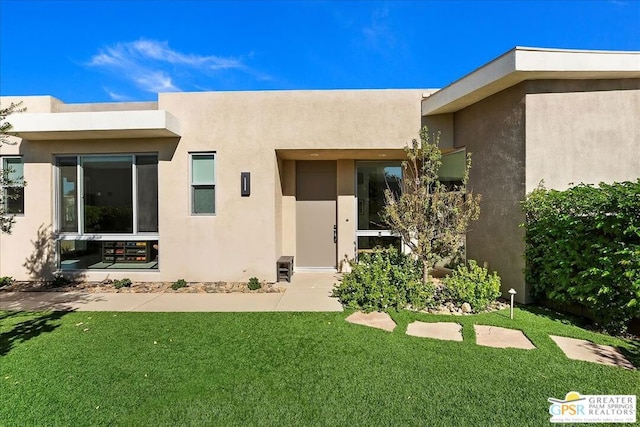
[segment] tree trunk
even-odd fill
[[[426,261],[423,261],[423,281],[426,285],[430,280],[430,269]]]

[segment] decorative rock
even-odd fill
[[[49,287],[46,282],[21,282],[16,281],[12,285],[1,288],[0,292],[73,292],[77,291],[89,293],[183,293],[191,294],[198,293],[281,293],[285,291],[285,288],[276,286],[273,284],[263,282],[262,288],[254,291],[249,290],[246,282],[191,282],[185,287],[175,290],[171,288],[172,282],[133,282],[129,288],[125,288],[115,289],[112,279],[106,279],[100,282],[89,281],[73,283],[68,285],[54,288]]]
[[[604,345],[598,345],[588,341],[584,340],[555,336],[551,335],[550,337],[558,346],[569,359],[580,360],[620,367],[631,370],[635,369],[634,365],[625,358],[615,347]]]
[[[385,330],[390,332],[394,330],[396,326],[396,324],[387,313],[377,312],[366,313],[360,312],[355,312],[346,318],[346,321],[352,323],[376,328]]]
[[[524,349],[535,349],[535,347],[522,332],[523,331],[494,326],[480,325],[474,325],[474,329],[476,334],[476,341],[478,345],[500,348],[508,348],[508,347]]]
[[[430,323],[415,321],[408,325],[406,333],[407,335],[445,340],[458,341],[463,341],[461,331],[462,327],[460,324],[451,322],[442,322]]]
[[[472,309],[469,303],[466,302],[462,304],[461,309],[463,313],[471,313],[472,311]]]
[[[351,264],[345,254],[345,258],[341,263],[341,265],[340,272],[344,274],[350,273],[352,272],[352,268]]]

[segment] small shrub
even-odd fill
[[[334,287],[333,294],[347,308],[363,310],[367,312],[374,311],[386,311],[390,309],[405,309],[409,304],[414,309],[420,309],[433,305],[433,287],[431,283],[422,283],[422,269],[419,263],[407,255],[400,253],[394,248],[377,249],[370,253],[364,253],[359,256],[358,260],[352,263],[352,271],[344,275],[341,282]]]
[[[0,277],[0,288],[11,285],[13,282],[13,278],[10,276],[2,276],[4,277]]]
[[[261,288],[261,285],[259,281],[256,277],[252,277],[251,279],[250,277],[248,284],[248,288],[251,290],[256,290]]]
[[[69,278],[63,275],[58,274],[54,276],[52,280],[49,281],[49,285],[54,288],[63,287],[73,283],[73,281]]]
[[[173,290],[177,290],[179,289],[187,286],[187,282],[183,279],[179,279],[172,284],[171,287]]]
[[[119,289],[125,287],[129,287],[132,285],[132,281],[128,278],[124,278],[122,279],[113,281],[113,286],[117,289]]]
[[[448,276],[442,279],[442,282],[445,287],[443,294],[444,298],[457,306],[461,306],[465,302],[470,304],[474,312],[476,312],[484,310],[501,295],[500,288],[500,277],[494,272],[490,275],[486,268],[478,266],[474,260],[469,260],[467,265],[461,265]]]

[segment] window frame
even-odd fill
[[[454,190],[462,186],[466,165],[468,158],[466,147],[461,147],[445,152],[441,153],[442,155],[441,159],[442,165],[441,163],[441,171],[445,163],[445,158],[452,158],[453,156],[462,155],[462,176],[458,177],[457,176],[455,180],[451,179],[442,180],[444,178],[440,176],[440,170],[438,178],[440,182],[446,186],[451,190]],[[451,177],[445,177],[448,178],[453,178]]]
[[[20,217],[25,215],[25,193],[24,164],[23,156],[17,155],[4,155],[0,157],[0,162],[2,173],[11,167],[7,165],[7,160],[12,159],[18,159],[22,167],[22,176],[16,180],[16,183],[9,185],[2,185],[0,189],[3,193],[3,201],[4,205],[3,207],[6,214]],[[10,188],[14,189],[18,188],[21,190],[21,194],[19,198],[22,202],[22,212],[12,212],[8,209],[9,205],[9,200],[7,196],[7,190]]]
[[[389,229],[360,229],[359,224],[360,199],[358,192],[358,178],[359,166],[369,164],[388,164],[397,162],[400,167],[401,175],[401,179],[404,179],[404,172],[402,168],[402,160],[355,160],[355,167],[354,185],[355,193],[355,209],[354,216],[355,214],[356,224],[355,237],[356,255],[361,252],[358,244],[359,240],[359,237],[389,237],[400,238],[400,245],[404,250],[404,245],[400,236]]]
[[[188,169],[189,177],[189,216],[200,216],[209,217],[217,215],[217,208],[216,173],[216,167],[217,153],[214,151],[204,151],[200,152],[189,152],[189,165]],[[209,182],[194,182],[193,177],[194,167],[194,158],[198,157],[212,157],[213,167],[212,180]],[[195,192],[196,188],[209,188],[210,186],[213,191],[213,212],[200,212],[202,213],[195,212]]]
[[[136,152],[134,153],[123,153],[57,154],[53,156],[55,191],[54,222],[59,240],[97,240],[101,241],[120,240],[159,240],[159,231],[151,232],[138,232],[138,201],[137,192],[138,188],[137,165],[136,156],[159,156],[157,152]],[[109,157],[126,156],[132,158],[132,198],[133,204],[132,211],[133,229],[132,233],[104,233],[86,232],[84,225],[84,186],[83,158]],[[60,231],[61,225],[62,189],[60,185],[60,168],[59,161],[63,158],[75,158],[76,182],[76,201],[75,211],[77,218],[77,226],[75,231]]]

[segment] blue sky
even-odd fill
[[[155,100],[158,92],[220,90],[272,90],[374,88],[441,88],[515,46],[588,49],[640,50],[640,0],[545,1],[406,1],[386,2],[356,1],[279,2],[265,1],[62,1],[0,0],[0,95],[51,95],[67,102],[93,102]]]

